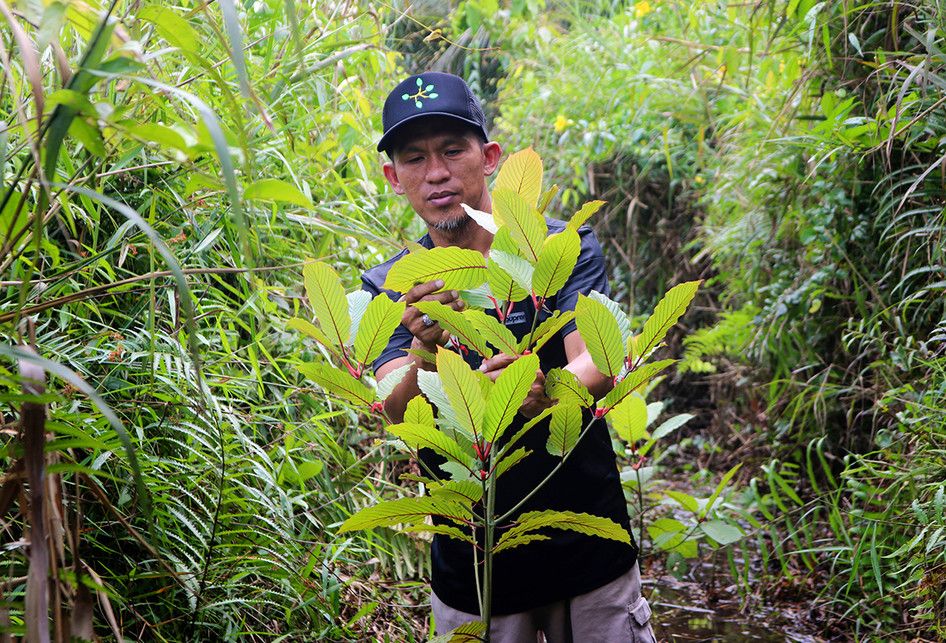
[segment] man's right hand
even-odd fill
[[[408,304],[402,317],[401,323],[411,332],[415,339],[413,348],[420,348],[435,353],[437,345],[445,345],[449,337],[449,332],[443,329],[436,322],[429,326],[425,325],[423,319],[424,314],[411,304],[421,301],[436,301],[457,311],[465,309],[465,302],[459,298],[459,293],[453,290],[436,293],[445,284],[441,279],[414,286],[404,295],[403,300]]]

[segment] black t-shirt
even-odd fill
[[[506,614],[521,612],[597,589],[625,573],[636,560],[637,548],[615,541],[557,529],[543,531],[552,539],[528,544],[497,553],[494,558],[493,613]],[[630,531],[626,504],[607,427],[600,419],[580,442],[564,466],[520,509],[520,513],[545,509],[580,512],[609,518]],[[444,603],[456,609],[473,614],[479,613],[471,544],[435,534],[432,547],[432,589]],[[548,420],[532,428],[519,444],[532,453],[497,480],[496,515],[505,513],[546,477],[559,459],[547,453]],[[579,294],[610,291],[601,248],[590,227],[580,229],[581,251],[573,274],[558,294],[545,303],[548,310],[574,310]],[[577,329],[573,320],[537,352],[543,372],[567,365],[563,337]],[[518,339],[526,335],[531,328],[535,310],[530,297],[516,303],[504,322]],[[362,274],[363,288],[374,295],[384,292],[394,300],[401,295],[381,288],[391,266],[406,254],[407,250]],[[406,356],[412,340],[410,330],[400,325],[374,365],[375,369],[388,361]],[[513,436],[526,420],[518,414],[504,435]],[[548,218],[549,234],[563,230],[565,223]],[[472,350],[464,359],[475,369],[482,360]],[[422,452],[421,457],[435,468],[442,460]],[[434,247],[427,234],[418,243],[428,248]],[[550,314],[542,310],[539,322]],[[586,412],[585,423],[592,416]]]

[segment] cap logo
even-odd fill
[[[423,103],[421,99],[428,99],[432,100],[438,98],[438,94],[433,92],[434,88],[434,84],[429,84],[425,86],[421,78],[419,76],[416,80],[417,92],[413,94],[406,93],[402,95],[402,100],[406,101],[413,100],[416,108],[420,109],[423,107]]]

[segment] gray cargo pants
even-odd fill
[[[591,592],[520,613],[492,617],[491,643],[534,643],[544,641],[551,643],[657,643],[650,621],[651,609],[641,593],[641,580],[638,566],[636,562],[626,574]],[[464,623],[479,619],[476,615],[458,611],[444,604],[433,592],[431,598],[437,634],[445,633]]]

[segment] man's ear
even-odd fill
[[[499,143],[492,141],[484,144],[483,149],[485,160],[484,168],[486,177],[492,175],[498,167],[503,151]]]
[[[394,190],[396,194],[401,195],[406,194],[398,178],[393,162],[386,162],[383,166],[383,173],[385,177]]]

